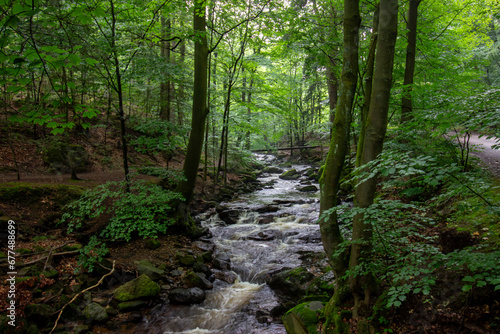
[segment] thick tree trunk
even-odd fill
[[[359,0],[345,0],[344,5],[344,35],[343,68],[341,79],[340,96],[332,129],[332,137],[324,171],[320,181],[321,188],[320,209],[321,213],[337,205],[337,195],[341,175],[349,142],[349,130],[352,117],[351,112],[357,85],[358,71],[358,57],[359,29],[361,20],[359,10]],[[335,275],[338,279],[343,276],[347,267],[346,256],[332,257],[335,251],[343,240],[337,220],[337,215],[335,212],[320,220],[320,226],[323,246],[334,271]]]
[[[205,6],[203,2],[195,1],[194,10],[194,18],[193,25],[195,33],[198,37],[195,43],[194,66],[194,83],[192,113],[192,119],[190,136],[183,169],[185,180],[179,183],[177,190],[183,195],[185,204],[189,204],[192,198],[195,186],[203,146],[206,118],[208,114],[207,101],[206,103],[208,80],[208,51],[206,35]]]
[[[387,125],[395,47],[397,35],[398,4],[397,0],[380,0],[380,11],[379,32],[372,91],[369,113],[366,120],[363,150],[361,154],[361,165],[364,165],[377,158],[382,151]],[[366,222],[362,214],[357,214],[354,219],[351,252],[350,256],[349,269],[354,270],[365,259],[370,258],[372,232],[373,228],[370,222]],[[363,310],[369,310],[370,296],[374,288],[371,275],[362,276],[349,276],[349,289],[355,300],[354,317]],[[373,204],[377,181],[376,176],[358,185],[355,192],[355,205],[362,208],[366,208]],[[359,316],[366,316],[364,313]]]
[[[418,9],[421,0],[409,0],[409,6],[407,22],[407,37],[408,43],[406,51],[406,62],[404,78],[404,84],[402,102],[401,123],[405,122],[411,119],[411,116],[413,107],[411,94],[412,90],[415,68],[416,46],[417,29]]]

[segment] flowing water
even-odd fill
[[[232,284],[217,279],[212,290],[207,291],[207,298],[203,304],[191,306],[179,306],[167,304],[136,332],[163,333],[256,334],[286,334],[284,326],[270,316],[270,311],[278,305],[277,297],[265,282],[269,275],[284,268],[294,268],[302,265],[304,256],[322,252],[319,228],[316,222],[319,209],[318,191],[310,193],[304,193],[297,190],[301,183],[306,183],[305,177],[295,181],[279,179],[279,174],[263,174],[259,179],[266,187],[253,193],[241,196],[230,202],[221,204],[237,214],[237,223],[228,225],[221,221],[218,215],[207,213],[202,216],[202,224],[210,229],[212,236],[211,240],[216,246],[215,255],[225,254],[231,261],[231,269],[238,277]],[[303,171],[309,166],[292,166],[299,171]],[[268,160],[272,156],[260,155],[261,160]]]

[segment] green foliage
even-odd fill
[[[68,223],[68,234],[81,229],[87,221],[98,218],[110,217],[105,227],[81,252],[85,256],[81,262],[90,270],[95,262],[100,260],[105,251],[105,244],[103,240],[112,241],[129,241],[135,236],[146,238],[156,238],[159,233],[166,233],[168,227],[174,223],[174,219],[168,216],[171,210],[170,202],[183,198],[178,193],[164,189],[158,185],[142,180],[136,180],[130,183],[130,192],[126,192],[125,182],[109,182],[87,191],[80,199],[66,206],[61,221]]]
[[[130,140],[130,145],[134,147],[138,152],[149,154],[164,153],[169,154],[177,147],[183,144],[180,139],[186,134],[186,130],[167,121],[163,121],[159,119],[147,119],[135,118],[132,122],[132,128],[140,134],[137,137]]]

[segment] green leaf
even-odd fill
[[[99,63],[97,60],[90,58],[86,58],[85,60],[89,66],[90,64],[91,66],[96,64]]]
[[[465,292],[466,292],[472,289],[473,286],[471,285],[465,285],[462,287],[462,291]]]

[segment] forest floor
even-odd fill
[[[45,266],[53,264],[60,276],[71,277],[67,284],[76,284],[76,276],[72,276],[77,266],[76,253],[62,258],[55,263],[36,255],[42,250],[57,253],[61,248],[76,241],[66,233],[66,227],[54,223],[60,216],[63,205],[56,191],[39,193],[22,190],[26,193],[24,198],[18,198],[12,201],[0,201],[0,216],[17,221],[19,232],[16,248],[27,250],[18,260],[26,262],[35,261],[45,262]],[[22,185],[28,188],[67,186],[68,195],[74,190],[91,188],[108,181],[118,181],[123,179],[124,173],[118,168],[121,162],[116,138],[114,143],[109,144],[115,149],[106,152],[114,158],[107,161],[107,167],[103,169],[101,163],[107,154],[97,154],[91,155],[92,164],[87,170],[78,174],[80,181],[72,181],[69,173],[53,174],[48,172],[40,153],[40,148],[31,141],[21,140],[0,147],[0,183],[4,186],[14,187]],[[480,296],[484,301],[466,300],[463,308],[459,310],[448,308],[446,299],[436,306],[442,307],[432,310],[427,308],[431,306],[416,300],[410,301],[396,313],[392,314],[394,333],[494,333],[487,324],[481,323],[486,313],[491,320],[495,315],[490,312],[499,312],[500,302],[488,300],[487,296]],[[154,250],[148,248],[144,240],[138,240],[111,246],[108,261],[116,261],[116,268],[124,272],[136,274],[136,261],[148,260],[154,263],[172,262],[176,253],[196,253],[200,252],[190,239],[183,236],[166,235],[159,238],[162,246]],[[490,146],[475,153],[490,169],[495,178],[500,178],[500,150],[492,150],[490,140],[473,136],[470,143]],[[22,306],[35,302],[42,303],[59,296],[39,294],[33,292],[42,284],[56,284],[50,280],[20,285],[26,290],[19,293],[19,301]],[[195,203],[195,209],[203,211],[216,197],[217,190],[208,182],[205,186],[199,181]],[[170,168],[180,169],[183,159],[182,155],[176,155],[170,163]],[[238,184],[239,176],[235,174],[229,174],[229,184]],[[6,297],[0,300],[0,316],[6,309]],[[18,183],[14,160],[22,169]],[[95,151],[95,147],[90,142],[83,144],[89,152]],[[2,298],[7,293],[7,285],[1,285],[0,292]],[[135,161],[143,161],[149,158],[135,153]],[[2,251],[6,247],[4,234],[0,239]],[[137,314],[131,313],[129,319],[123,319],[124,322],[133,321]],[[139,177],[151,180],[159,180],[152,176],[140,175]],[[454,326],[462,318],[462,326]],[[19,316],[23,316],[23,309],[19,308]],[[456,284],[451,284],[450,289],[456,289]],[[161,165],[166,163],[160,159],[157,163]],[[500,321],[500,313],[495,317]],[[12,151],[17,153],[14,158]],[[449,327],[448,323],[455,324]]]

